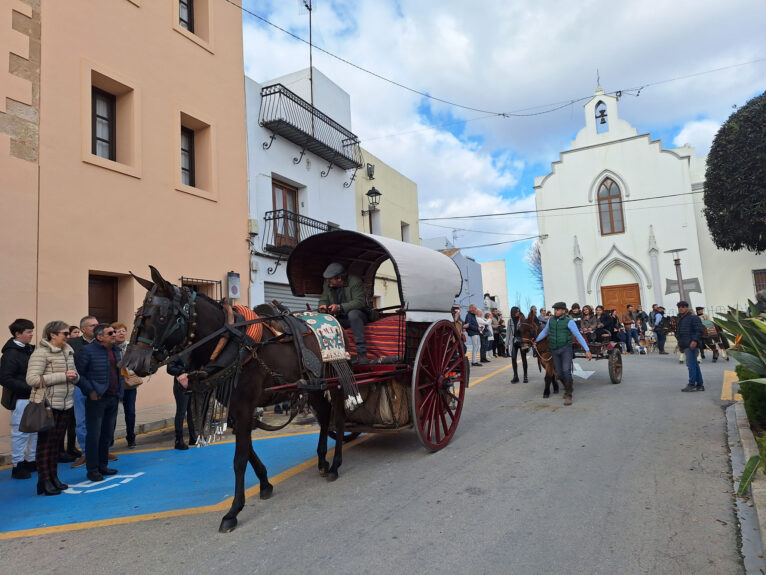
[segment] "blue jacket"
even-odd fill
[[[695,313],[687,312],[684,316],[679,316],[677,322],[676,337],[679,347],[683,350],[689,347],[690,343],[695,340],[700,346],[702,335],[702,324],[700,319]]]
[[[466,332],[468,336],[479,335],[479,325],[474,314],[469,311],[466,315],[465,322]]]
[[[101,399],[109,387],[109,355],[107,350],[99,341],[95,340],[90,344],[85,346],[75,355],[75,362],[77,370],[80,375],[78,386],[87,398],[94,389]],[[118,397],[122,398],[124,390],[124,378],[118,369],[119,385]],[[114,345],[112,348],[117,362],[121,360],[120,350]]]

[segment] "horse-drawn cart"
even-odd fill
[[[428,449],[434,451],[443,448],[454,435],[461,414],[468,376],[467,360],[463,352],[462,340],[451,318],[450,309],[456,295],[461,291],[462,277],[458,268],[450,258],[432,250],[386,238],[349,231],[334,231],[310,237],[298,244],[288,259],[287,273],[293,295],[301,296],[321,294],[323,285],[322,272],[332,262],[342,263],[349,274],[362,277],[368,295],[374,294],[376,278],[382,265],[388,261],[396,281],[400,304],[376,313],[377,319],[365,325],[365,336],[370,364],[353,366],[354,379],[364,402],[360,408],[346,414],[345,431],[352,433],[386,433],[414,427],[421,442]],[[356,351],[351,330],[346,330],[351,352]]]
[[[610,379],[613,384],[617,384],[621,383],[622,377],[622,360],[621,347],[617,342],[611,341],[597,342],[588,343],[592,355],[592,359],[597,360],[607,359],[608,363],[608,368]],[[574,340],[574,358],[585,358],[585,350]]]
[[[388,271],[386,280],[397,285],[399,304],[379,311],[379,317],[364,327],[369,363],[349,362],[355,343],[350,333],[345,335],[335,317],[312,310],[291,312],[277,303],[259,305],[252,309],[220,302],[169,282],[153,267],[151,281],[133,276],[148,292],[136,314],[133,332],[122,365],[142,377],[155,372],[163,365],[188,378],[200,436],[215,439],[232,423],[236,439],[234,459],[235,493],[231,508],[221,521],[220,532],[233,531],[245,501],[245,470],[249,462],[260,481],[260,498],[269,498],[273,490],[265,467],[252,448],[251,433],[253,426],[269,430],[278,429],[263,420],[263,408],[287,400],[292,416],[308,403],[319,421],[318,471],[329,480],[338,479],[345,433],[389,433],[414,428],[422,444],[431,452],[444,448],[454,436],[461,416],[468,377],[468,365],[460,335],[449,311],[463,284],[460,272],[453,260],[435,251],[394,240],[351,231],[334,231],[307,238],[294,248],[287,262],[287,273],[293,294],[299,296],[322,293],[324,269],[333,261],[342,264],[349,274],[361,277],[371,299],[379,272]],[[331,464],[327,462],[327,437],[338,436]]]

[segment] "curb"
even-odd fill
[[[750,487],[751,499],[757,515],[762,544],[766,548],[766,508],[766,476],[760,471],[755,474]],[[751,429],[744,405],[743,401],[739,401],[734,404],[735,412],[736,424],[741,445],[743,449],[746,463],[753,456],[759,454],[758,447]]]
[[[136,437],[137,436],[175,425],[174,424],[174,417],[168,417],[149,422],[136,423],[135,427],[136,431]],[[0,467],[8,466],[12,466],[12,457],[11,453],[0,453]],[[114,433],[114,439],[117,440],[125,438],[126,432],[124,426],[119,426],[119,424]]]

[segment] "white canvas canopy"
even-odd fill
[[[340,230],[315,235],[299,243],[288,258],[287,273],[293,294],[299,296],[320,294],[323,286],[322,272],[331,262],[338,262],[344,265],[349,273],[360,276],[364,281],[371,296],[376,273],[381,264],[389,259],[392,263],[397,277],[400,300],[409,320],[429,322],[439,319],[451,319],[450,309],[456,296],[462,291],[462,276],[456,264],[448,257],[434,250],[384,237],[354,231]]]

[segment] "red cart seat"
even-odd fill
[[[365,335],[368,357],[372,358],[389,357],[404,357],[405,326],[401,316],[393,315],[365,325]],[[349,353],[356,354],[356,346],[351,328],[344,330],[347,336]]]

